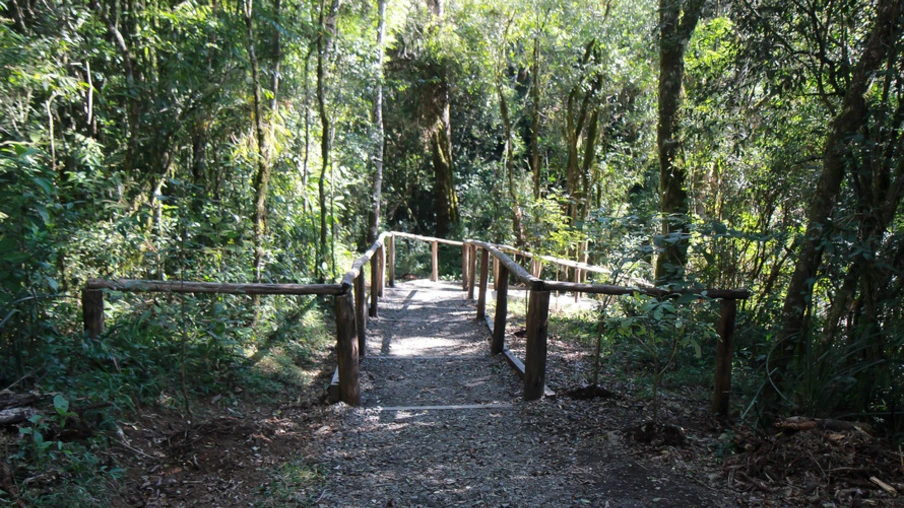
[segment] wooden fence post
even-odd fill
[[[469,246],[469,271],[468,269],[469,281],[468,292],[467,297],[468,301],[473,300],[476,280],[477,256],[477,247],[471,243]]]
[[[485,317],[486,297],[488,282],[488,260],[489,254],[486,249],[481,249],[480,266],[480,278],[478,294],[477,313],[477,319],[482,319]]]
[[[377,251],[378,263],[377,263],[379,272],[378,273],[378,296],[383,297],[384,284],[385,272],[385,258],[384,245],[381,245]]]
[[[495,314],[493,336],[491,347],[491,354],[495,355],[502,352],[504,348],[507,311],[508,268],[500,264],[499,275],[499,281],[497,291],[496,309]]]
[[[101,290],[87,288],[82,290],[83,319],[85,329],[91,339],[95,340],[104,332],[104,296]]]
[[[574,272],[575,283],[580,283],[581,281],[581,270],[576,268]],[[580,299],[580,295],[581,293],[575,289],[574,294],[574,299],[575,303],[579,303]]]
[[[375,253],[371,258],[371,285],[369,317],[378,317],[378,304],[379,292],[378,288],[379,284],[378,280],[379,276],[378,257]]]
[[[395,287],[395,237],[392,233],[389,237],[388,260],[388,287]]]
[[[549,301],[550,291],[531,290],[527,320],[527,337],[525,359],[524,391],[523,396],[524,400],[538,400],[544,395],[547,352],[547,336]]]
[[[500,262],[494,255],[493,262],[493,268],[494,290],[498,291],[499,287],[499,274]]]
[[[366,304],[366,293],[363,269],[354,280],[354,301],[356,326],[358,341],[358,348],[360,356],[363,357],[366,355],[366,329],[367,313],[365,312]]]
[[[335,296],[334,300],[336,320],[337,338],[337,344],[336,348],[339,378],[340,400],[355,407],[360,404],[359,369],[359,356],[358,343],[356,339],[356,331],[354,309],[350,297],[347,293]]]
[[[431,275],[431,282],[438,282],[438,242],[433,241],[431,247],[431,266],[432,270]]]
[[[729,403],[731,387],[731,377],[733,346],[733,339],[735,328],[737,302],[733,299],[725,299],[721,300],[720,319],[718,326],[718,333],[720,338],[717,344],[714,389],[712,405],[712,411],[723,417],[727,417],[729,412]]]
[[[462,257],[462,287],[463,291],[467,291],[469,287],[468,269],[469,267],[469,248],[467,243],[462,243],[461,249]]]

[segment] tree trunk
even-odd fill
[[[582,174],[582,166],[579,151],[584,136],[585,127],[588,122],[588,115],[595,119],[599,117],[596,113],[597,107],[594,103],[598,92],[602,85],[602,75],[595,69],[590,76],[581,76],[580,81],[572,88],[567,99],[565,132],[567,144],[566,181],[566,190],[570,200],[567,212],[574,226],[583,218],[585,207],[585,187],[583,183],[586,179]],[[596,40],[592,40],[586,45],[584,55],[581,62],[581,67],[585,68],[599,59],[599,50]],[[589,86],[585,86],[585,81],[590,78]],[[595,126],[591,130],[595,137]],[[580,100],[580,107],[576,106]],[[583,166],[589,167],[587,163]]]
[[[306,216],[308,211],[308,202],[307,191],[309,176],[310,138],[310,94],[309,77],[310,57],[313,52],[310,49],[304,61],[303,94],[304,120],[303,125],[303,137],[304,149],[300,167],[303,193],[302,198],[302,209]]]
[[[436,236],[443,238],[449,234],[452,225],[459,221],[458,198],[454,186],[450,116],[447,90],[440,90],[434,97],[439,110],[431,129],[430,142],[434,172],[436,223]]]
[[[781,357],[776,365],[781,373],[792,357],[800,359],[805,348],[802,325],[804,317],[821,262],[826,236],[829,232],[828,223],[833,213],[849,159],[851,144],[864,127],[869,117],[869,110],[865,97],[873,81],[873,76],[888,54],[899,15],[900,2],[896,0],[881,0],[877,6],[872,29],[865,49],[854,71],[839,112],[833,122],[824,147],[824,161],[815,192],[808,208],[808,223],[782,309],[782,324],[776,340],[791,354]]]
[[[376,82],[374,104],[373,128],[375,133],[374,172],[372,199],[373,206],[370,217],[367,244],[372,244],[378,236],[381,213],[381,201],[383,170],[384,144],[384,132],[382,104],[383,100],[383,76],[384,42],[386,0],[377,0],[379,17],[377,29],[377,59],[375,73]]]
[[[331,120],[327,110],[326,89],[326,83],[329,79],[328,66],[336,24],[336,18],[340,4],[340,0],[333,0],[329,8],[329,13],[325,12],[325,2],[321,0],[319,12],[319,24],[321,28],[321,34],[317,40],[317,91],[318,107],[321,124],[321,156],[322,164],[318,188],[320,212],[320,220],[319,241],[316,258],[316,266],[317,280],[321,282],[326,281],[326,273],[323,267],[327,258],[328,241],[327,236],[327,216],[329,212],[326,195],[325,182],[331,163]]]
[[[530,145],[531,157],[530,157],[533,182],[533,195],[535,200],[540,199],[540,181],[541,177],[540,166],[539,141],[540,117],[540,88],[539,65],[539,38],[535,36],[533,47],[531,67],[532,80],[531,89],[531,122]]]
[[[658,90],[658,112],[657,145],[660,168],[660,210],[663,216],[662,238],[656,242],[659,253],[656,261],[655,278],[657,285],[683,279],[688,247],[686,217],[688,213],[687,194],[685,187],[686,172],[677,159],[680,153],[679,130],[679,112],[684,73],[684,55],[687,44],[701,14],[703,0],[659,0],[660,26],[660,70]]]
[[[590,179],[592,167],[595,160],[595,148],[598,135],[598,130],[600,111],[600,107],[594,107],[587,126],[587,131],[581,176],[581,182],[583,190],[582,195],[585,201],[584,208],[584,216],[589,205],[587,193],[590,188]]]
[[[114,43],[120,51],[123,61],[129,97],[126,99],[127,119],[129,130],[127,147],[123,162],[123,169],[127,175],[132,170],[137,149],[140,130],[141,113],[137,91],[135,87],[136,79],[136,72],[132,54],[124,36],[117,26],[106,14],[102,6],[98,5],[97,0],[90,0],[89,5],[98,15],[112,36]]]
[[[204,122],[199,119],[196,123],[192,133],[192,184],[199,189],[206,187],[206,179],[207,167],[205,155],[208,139],[206,126]]]
[[[565,138],[567,145],[566,174],[566,190],[568,201],[566,215],[572,219],[572,226],[576,220],[577,199],[578,161],[578,142],[580,133],[576,131],[576,117],[574,111],[574,105],[576,88],[570,93],[567,103],[566,113]]]
[[[264,239],[266,228],[266,202],[271,171],[268,158],[262,115],[262,103],[259,70],[259,65],[254,46],[253,13],[253,0],[244,0],[243,9],[247,40],[247,47],[251,69],[253,93],[253,128],[257,145],[257,171],[253,180],[253,186],[255,207],[253,220],[254,240],[254,282],[260,282],[262,270],[264,250]],[[260,300],[256,298],[255,303]]]
[[[436,82],[427,85],[425,101],[427,100],[426,117],[427,138],[431,152],[434,171],[434,201],[436,217],[436,236],[447,237],[452,225],[457,223],[459,219],[458,199],[454,185],[454,168],[452,154],[452,142],[449,97],[449,88],[445,75],[445,63],[441,60],[434,63],[433,69]],[[442,0],[427,0],[435,24],[433,37],[443,21],[444,5]]]
[[[274,0],[274,18],[273,37],[272,41],[274,54],[273,55],[273,71],[271,79],[271,89],[272,95],[270,111],[274,113],[278,112],[278,96],[282,51],[280,34],[281,16],[281,0]],[[271,122],[271,129],[275,129],[275,122]]]
[[[320,177],[318,183],[318,191],[320,215],[319,239],[316,256],[316,272],[318,282],[323,283],[327,277],[323,266],[327,256],[327,216],[328,212],[325,188],[325,180],[330,163],[330,153],[331,149],[330,136],[331,123],[326,107],[325,88],[326,73],[325,69],[323,35],[318,39],[317,78],[317,88],[318,108],[321,124],[321,155],[322,163]]]
[[[504,170],[507,176],[509,194],[512,201],[513,232],[515,237],[516,246],[521,250],[525,245],[525,235],[523,225],[523,215],[518,196],[514,174],[515,169],[512,136],[512,127],[508,109],[507,100],[504,93],[503,86],[501,82],[501,78],[497,78],[496,88],[500,103],[500,112],[503,122],[505,142],[505,155]]]

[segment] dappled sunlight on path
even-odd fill
[[[723,506],[710,490],[654,465],[639,463],[624,452],[619,430],[623,422],[600,404],[565,400],[521,401],[521,381],[500,356],[490,356],[486,323],[475,319],[475,308],[457,285],[416,280],[385,289],[379,317],[368,320],[367,354],[361,361],[362,407],[333,406],[320,461],[327,474],[318,503],[330,506],[446,506],[454,504],[500,506]]]

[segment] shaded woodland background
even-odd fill
[[[156,298],[110,295],[108,336],[93,342],[81,332],[79,290],[88,277],[283,282],[332,281],[345,270],[352,255],[383,229],[492,241],[610,267],[609,284],[637,279],[695,287],[749,288],[754,296],[740,307],[735,367],[740,381],[736,416],[751,421],[792,414],[867,420],[893,434],[899,432],[904,374],[904,209],[904,38],[900,0],[573,1],[243,0],[4,0],[0,10],[0,388],[64,393],[67,401],[110,401],[121,411],[168,396],[180,400],[249,381],[247,359],[277,343],[301,362],[330,339],[321,319],[328,306],[306,298],[269,298],[255,304],[237,297]],[[640,302],[626,299],[584,319],[610,343],[632,350],[640,366],[680,344],[677,369],[711,363],[711,333],[702,329],[712,307],[680,304],[656,315]],[[16,450],[16,460],[41,462],[48,447]],[[454,253],[448,252],[443,274],[460,277]],[[636,322],[655,333],[636,338]],[[406,269],[418,273],[417,251]]]

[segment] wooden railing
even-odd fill
[[[550,291],[613,295],[643,294],[659,298],[666,298],[689,294],[704,299],[715,299],[721,302],[720,318],[717,329],[720,339],[716,346],[716,360],[712,411],[724,416],[728,413],[731,382],[731,362],[736,315],[737,300],[747,299],[751,295],[746,289],[736,290],[714,289],[671,289],[654,287],[646,285],[624,286],[580,283],[580,270],[607,273],[602,268],[546,256],[537,256],[506,246],[500,246],[474,240],[466,240],[465,244],[470,246],[470,285],[469,296],[471,298],[474,284],[478,284],[477,316],[482,318],[485,313],[488,260],[489,254],[498,262],[495,272],[497,300],[491,349],[492,354],[506,353],[507,357],[513,356],[506,349],[504,344],[507,309],[507,294],[509,274],[524,285],[529,292],[526,328],[527,339],[524,363],[524,400],[540,399],[545,389],[545,371],[547,351],[547,331]],[[513,251],[536,262],[548,262],[575,269],[575,282],[545,280],[529,273],[501,250]],[[480,280],[476,281],[476,269],[477,251],[480,251]],[[538,265],[533,271],[538,275],[542,272]]]
[[[241,294],[332,295],[334,299],[337,341],[337,366],[330,389],[330,396],[352,405],[360,405],[359,358],[364,355],[367,317],[378,317],[378,302],[383,292],[384,279],[391,288],[395,283],[395,238],[404,238],[431,243],[431,281],[438,281],[438,244],[462,247],[462,285],[470,300],[477,291],[476,318],[486,318],[486,302],[489,274],[489,256],[493,257],[496,306],[492,329],[491,354],[502,353],[524,377],[523,399],[536,400],[548,392],[545,382],[549,304],[551,291],[615,295],[643,294],[660,298],[691,294],[703,299],[718,299],[721,303],[720,319],[717,329],[720,339],[716,347],[715,383],[711,410],[722,415],[727,415],[731,382],[731,364],[737,300],[749,298],[748,290],[700,289],[669,289],[652,287],[637,279],[628,279],[638,285],[624,286],[581,283],[581,272],[608,273],[605,269],[587,264],[524,252],[511,247],[474,240],[457,241],[398,232],[383,232],[364,254],[357,258],[338,284],[235,284],[171,281],[89,279],[83,291],[83,312],[86,331],[93,338],[98,337],[104,329],[103,291]],[[525,358],[523,363],[505,347],[508,283],[510,276],[524,285],[529,294],[526,328],[527,336]],[[575,282],[545,280],[539,277],[543,261],[574,270]],[[506,254],[504,250],[532,260],[531,274]],[[364,266],[371,263],[369,306],[366,291]]]
[[[86,333],[95,340],[104,332],[104,291],[231,294],[240,295],[309,295],[334,296],[337,340],[336,348],[338,364],[331,387],[331,396],[352,405],[360,404],[359,374],[358,370],[359,356],[364,354],[366,318],[364,311],[365,299],[364,266],[370,261],[372,265],[370,316],[377,316],[377,300],[382,291],[382,277],[384,264],[384,240],[392,234],[383,232],[369,249],[353,263],[352,267],[337,284],[296,284],[222,283],[120,279],[113,280],[89,279],[82,292],[83,317]]]

